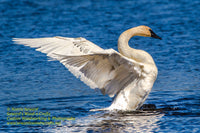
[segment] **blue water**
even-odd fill
[[[51,0],[0,0],[0,106],[0,128],[1,132],[86,132],[90,133],[95,132],[112,132],[116,133],[121,132],[186,132],[200,132],[200,30],[200,0],[187,0],[165,1],[161,0],[117,1],[111,0],[91,1],[79,0],[69,1],[61,0],[57,1]],[[13,44],[12,38],[30,38],[60,36],[69,37],[84,37],[105,49],[112,48],[117,50],[117,39],[122,32],[127,29],[139,25],[146,25],[151,27],[158,35],[162,37],[162,40],[140,37],[135,37],[130,41],[130,45],[135,48],[144,50],[150,53],[153,57],[157,65],[159,73],[151,93],[145,103],[148,106],[153,105],[153,108],[144,108],[140,111],[124,113],[94,112],[90,112],[89,109],[108,107],[111,103],[112,99],[107,96],[103,96],[98,90],[93,90],[77,79],[61,64],[57,61],[49,62],[47,56],[28,47]],[[48,126],[36,125],[11,125],[7,124],[8,120],[7,109],[12,108],[38,108],[40,112],[49,112],[51,116],[66,117],[72,117],[76,119],[63,121],[61,125],[52,125]]]

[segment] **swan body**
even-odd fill
[[[140,108],[150,92],[155,81],[158,73],[157,68],[153,59],[150,54],[142,50],[134,49],[130,47],[128,43],[130,39],[134,36],[139,36],[152,37],[160,39],[149,27],[145,26],[139,26],[127,30],[121,34],[118,40],[118,52],[113,49],[109,49],[105,50],[84,38],[72,38],[60,37],[38,38],[30,39],[14,38],[13,41],[17,44],[22,44],[36,49],[36,50],[46,54],[50,57],[61,62],[69,71],[86,84],[92,88],[99,88],[104,95],[106,94],[111,97],[115,97],[110,107],[102,109],[95,109],[92,111],[103,110],[121,110],[126,111],[135,110]]]

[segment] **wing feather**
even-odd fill
[[[71,67],[75,68],[70,72],[77,74],[76,72],[78,72],[82,81],[92,88],[98,88],[100,89],[103,94],[107,94],[111,97],[112,97],[127,86],[133,82],[138,82],[136,81],[140,78],[142,71],[142,64],[138,64],[133,60],[128,59],[122,55],[113,50],[110,50],[113,52],[106,53],[92,54],[88,55],[74,56],[70,56],[60,55],[60,58],[57,59],[62,63],[70,70]],[[91,87],[91,81],[93,85],[94,84],[95,87]]]
[[[55,58],[56,55],[80,55],[91,54],[97,52],[104,50],[103,49],[93,43],[89,41],[84,38],[72,38],[60,37],[56,36],[58,37],[40,38],[29,39],[27,38],[14,38],[13,41],[17,44],[22,44],[29,47],[36,48],[36,50],[46,54],[50,57]]]

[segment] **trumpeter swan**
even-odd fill
[[[145,26],[139,26],[127,30],[121,34],[118,40],[118,52],[113,49],[109,49],[105,50],[101,48],[93,43],[83,38],[52,37],[46,38],[38,38],[30,39],[14,38],[13,41],[17,44],[22,44],[36,49],[36,50],[46,54],[50,57],[59,61],[72,73],[78,78],[86,84],[92,88],[99,88],[103,94],[107,94],[111,97],[115,96],[115,98],[110,106],[106,108],[102,109],[95,109],[98,110],[121,110],[126,111],[135,110],[141,107],[143,103],[147,97],[152,88],[153,84],[157,77],[157,68],[151,55],[146,52],[142,50],[135,49],[130,47],[128,43],[130,39],[134,36],[141,36],[150,37],[162,39],[154,33],[149,27]]]

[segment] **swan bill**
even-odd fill
[[[150,29],[149,30],[151,34],[151,37],[162,40],[163,39],[156,34]]]

